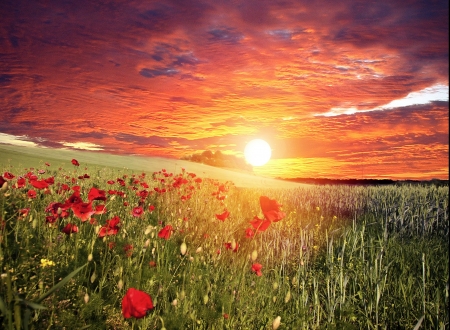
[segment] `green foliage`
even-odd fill
[[[17,179],[31,171],[10,167],[3,169],[16,176],[0,194],[0,324],[3,328],[66,329],[161,329],[270,329],[276,316],[281,316],[281,329],[349,329],[404,328],[443,329],[448,326],[448,257],[449,218],[448,213],[448,187],[410,185],[378,187],[326,186],[303,186],[295,190],[238,188],[231,184],[199,177],[190,172],[170,173],[164,171],[145,173],[104,168],[91,171],[74,167],[55,170],[50,166],[44,175],[32,170],[41,180],[53,175],[55,183],[47,189],[34,189],[27,179],[25,188],[15,187]],[[104,204],[107,210],[105,214],[94,214],[90,220],[82,221],[68,208],[68,217],[58,219],[53,225],[47,221],[49,204],[54,202],[65,203],[75,190],[61,190],[62,185],[79,186],[80,198],[86,202],[92,186],[106,191],[106,201],[94,200],[92,206]],[[155,308],[142,319],[123,319],[120,302],[130,286],[151,294]],[[261,194],[277,200],[286,216],[280,221],[272,223],[266,231],[247,238],[245,232],[254,216],[263,217],[259,201]],[[120,217],[120,229],[116,234],[99,237],[99,229],[115,216]],[[157,235],[166,224],[173,226],[173,234],[166,240]],[[78,232],[67,235],[60,231],[69,223],[77,224]],[[262,276],[257,276],[251,269],[253,261],[262,265]],[[223,222],[215,217],[226,209],[231,213]],[[143,214],[139,217],[133,216],[133,208],[143,206]],[[26,196],[29,189],[37,190],[36,199]],[[224,244],[238,243],[235,253]],[[180,245],[187,244],[187,253],[181,256]],[[250,257],[253,251],[258,251],[254,261]],[[124,179],[123,187],[117,180]],[[81,177],[89,172],[90,178]]]

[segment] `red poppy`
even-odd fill
[[[54,177],[49,177],[43,180],[49,185],[53,185],[54,183]]]
[[[112,219],[108,220],[106,220],[106,225],[101,228],[98,235],[101,238],[105,236],[108,236],[117,234],[120,228],[119,226],[120,222],[120,218],[118,216],[114,216]]]
[[[111,185],[115,183],[115,181],[113,180],[108,180],[107,183]]]
[[[76,159],[72,159],[71,162],[73,165],[78,166],[80,165],[78,161]]]
[[[45,171],[47,170],[42,169],[38,170],[38,173],[40,174],[44,174],[47,172]]]
[[[71,208],[75,216],[76,216],[82,220],[83,222],[86,221],[90,219],[92,215],[96,213],[96,210],[94,210],[93,211],[91,202],[87,203],[86,203],[80,202],[82,203],[78,203],[72,204]]]
[[[32,190],[30,190],[27,192],[27,196],[30,198],[36,198],[36,191],[31,189]]]
[[[152,301],[151,296],[144,292],[133,288],[129,288],[126,293],[122,300],[122,313],[125,318],[132,318],[130,317],[138,318],[142,318],[146,316],[148,311],[154,308]]]
[[[31,180],[29,181],[32,186],[38,189],[43,189],[48,187],[48,183],[44,180]]]
[[[131,257],[133,250],[133,245],[129,244],[126,244],[124,247],[124,251],[127,257]]]
[[[16,183],[16,187],[19,188],[24,188],[26,184],[26,182],[25,178],[22,177],[18,179]],[[0,175],[0,183],[2,178]],[[0,185],[1,188],[1,186],[3,184],[1,184]]]
[[[46,162],[45,163],[46,166],[50,166],[50,163]]]
[[[19,210],[19,214],[24,217],[26,217],[28,214],[30,210],[30,208],[24,208]]]
[[[77,233],[78,231],[78,227],[74,224],[68,223],[61,231],[67,235],[70,235],[72,233]]]
[[[149,266],[152,267],[156,267],[157,265],[157,263],[153,260],[152,259],[149,263]]]
[[[260,199],[260,203],[262,211],[266,219],[275,222],[279,221],[284,218],[286,214],[280,210],[281,204],[279,204],[276,200],[272,200],[270,199],[266,196],[261,196]]]
[[[167,240],[169,239],[172,233],[173,229],[174,228],[170,225],[166,225],[164,228],[159,231],[158,236],[159,237],[164,239]]]
[[[217,214],[215,215],[218,220],[223,221],[228,218],[228,217],[230,213],[225,209],[223,213],[221,214]]]
[[[256,273],[257,276],[262,276],[261,268],[262,270],[262,265],[258,263],[256,263],[252,265],[251,270]]]
[[[245,231],[245,236],[246,238],[250,238],[254,236],[254,233],[252,229],[251,228],[247,228]]]
[[[66,200],[65,204],[69,205],[70,206],[74,204],[82,203],[83,202],[80,196],[80,192],[76,190],[75,190],[73,194]]]
[[[11,180],[15,177],[12,173],[8,172],[4,172],[3,177],[3,178],[7,180]]]
[[[106,199],[106,194],[104,190],[97,189],[96,187],[92,187],[89,192],[88,195],[88,197],[89,201],[98,200],[105,201]]]
[[[105,214],[107,211],[106,206],[104,204],[100,204],[95,206],[95,214],[102,215],[100,214]]]
[[[155,210],[155,206],[151,205],[149,207],[149,211],[151,212]]]
[[[133,208],[132,213],[133,216],[136,217],[140,217],[142,216],[144,211],[142,207],[140,206]]]
[[[233,250],[232,243],[230,242],[226,242],[228,243],[224,243],[224,245],[226,248],[227,249],[234,251],[232,252],[237,252],[239,248],[239,244],[237,242],[235,243],[236,245],[234,249]]]
[[[4,177],[0,175],[0,189],[2,187],[5,182],[8,182],[3,178]]]
[[[267,230],[271,223],[271,221],[267,219],[259,219],[256,215],[254,218],[250,223],[253,227],[255,229],[262,232],[263,231]]]

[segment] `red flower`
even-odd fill
[[[259,219],[256,215],[254,218],[250,223],[253,227],[256,230],[261,231],[265,231],[270,226],[271,222],[270,220],[264,219]]]
[[[257,276],[262,276],[261,268],[262,270],[262,265],[258,263],[256,263],[252,265],[251,270],[256,273]]]
[[[127,257],[131,257],[133,250],[133,245],[129,244],[126,244],[124,247],[124,251]]]
[[[113,235],[117,234],[120,228],[119,226],[120,222],[120,218],[118,216],[114,216],[112,219],[108,220],[106,220],[106,225],[101,228],[98,235],[101,238],[105,236]]]
[[[272,200],[270,199],[266,196],[261,196],[260,199],[260,203],[262,211],[266,219],[275,222],[279,221],[284,218],[286,214],[280,210],[280,206],[283,206],[276,201],[277,200]]]
[[[18,179],[16,183],[16,187],[19,188],[24,188],[26,184],[25,178],[22,177]],[[0,188],[2,184],[2,178],[0,175]]]
[[[122,300],[122,313],[125,318],[132,318],[130,317],[138,318],[142,318],[146,316],[148,311],[154,308],[152,301],[151,296],[144,292],[133,288],[129,288]]]
[[[29,181],[32,186],[38,189],[43,189],[48,187],[48,183],[44,180],[31,180]]]
[[[26,217],[28,214],[30,210],[30,208],[24,208],[19,210],[19,214],[24,217]]]
[[[72,233],[77,233],[78,231],[78,227],[74,224],[68,223],[62,230],[62,232],[66,234],[66,235],[70,235]]]
[[[96,213],[96,210],[94,210],[93,211],[91,202],[87,203],[86,203],[80,202],[82,203],[78,203],[72,204],[71,208],[75,216],[76,216],[82,220],[83,222],[86,221],[90,219],[92,215]]]
[[[108,180],[107,183],[111,185],[115,183],[115,181],[113,180]]]
[[[228,218],[228,217],[230,213],[225,209],[223,213],[221,214],[217,214],[215,215],[217,219],[223,221]]]
[[[143,208],[139,206],[140,207],[137,207],[133,208],[132,213],[133,216],[136,217],[140,217],[143,213],[144,212]]]
[[[78,166],[80,165],[78,161],[76,159],[72,159],[71,162],[73,165]]]
[[[12,173],[8,172],[4,172],[3,177],[3,178],[7,180],[11,180],[15,177]]]
[[[162,238],[166,240],[170,238],[171,234],[172,234],[173,228],[171,225],[167,225],[158,233],[158,237]]]
[[[149,206],[149,210],[150,212],[154,211],[155,207],[156,206],[151,205]]]
[[[73,194],[66,200],[65,204],[69,205],[70,206],[74,204],[82,203],[83,202],[80,196],[80,192],[76,190],[75,190]]]
[[[46,166],[50,166],[50,163],[46,162],[45,163]]]
[[[101,215],[99,214],[105,214],[107,211],[106,206],[104,204],[100,204],[95,206],[95,214]]]
[[[235,243],[236,245],[234,249],[233,250],[232,243],[230,242],[226,242],[228,243],[224,243],[224,247],[225,245],[226,249],[230,249],[231,251],[231,248],[233,252],[237,252],[239,248],[239,244],[237,242]]]
[[[48,178],[43,180],[49,185],[53,185],[54,183],[54,178],[53,176]]]
[[[153,260],[152,259],[149,263],[149,266],[152,267],[156,267],[157,265],[155,261]]]
[[[2,187],[5,182],[8,182],[3,178],[4,177],[0,175],[0,189]]]
[[[36,191],[31,189],[31,190],[28,191],[27,196],[30,198],[36,198]]]
[[[106,201],[106,194],[104,190],[100,190],[94,187],[92,187],[89,192],[88,195],[88,197],[89,201],[98,200]]]
[[[226,313],[223,314],[224,319],[228,319],[229,317],[230,316]]]
[[[250,238],[254,236],[254,233],[252,229],[251,228],[247,228],[245,231],[245,236],[246,238]]]

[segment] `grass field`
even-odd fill
[[[1,272],[0,295],[0,325],[5,329],[330,329],[449,329],[449,246],[448,187],[413,185],[370,187],[300,185],[175,160],[115,156],[90,153],[22,148],[0,145],[0,184],[0,254]]]

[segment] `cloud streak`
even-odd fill
[[[178,158],[194,152],[211,149],[242,156],[245,144],[253,138],[264,138],[272,145],[274,159],[257,171],[261,174],[282,177],[312,176],[333,177],[448,178],[448,2],[400,1],[317,1],[313,3],[294,1],[191,1],[187,4],[176,1],[82,1],[77,2],[6,0],[0,9],[0,112],[0,142],[25,141],[48,147],[72,147],[101,148],[104,152],[153,155]],[[405,158],[414,163],[405,167]]]

